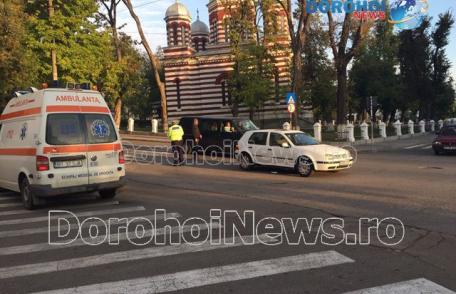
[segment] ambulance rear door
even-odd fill
[[[86,186],[88,183],[88,158],[84,126],[84,117],[78,113],[54,113],[47,116],[46,129],[46,142],[48,146],[44,148],[45,155],[49,157],[50,173],[53,176],[49,180],[53,188],[57,188],[79,186]]]
[[[119,180],[121,173],[119,161],[119,153],[121,150],[121,144],[111,116],[109,113],[88,113],[83,114],[87,131],[89,180],[89,184],[95,184],[111,182],[115,182]]]

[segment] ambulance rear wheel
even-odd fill
[[[116,189],[109,189],[107,190],[103,190],[99,191],[99,193],[102,199],[111,199],[115,197],[116,195],[116,191],[117,193]]]
[[[24,176],[21,180],[20,185],[20,189],[21,197],[24,207],[29,210],[33,210],[36,206],[36,197],[31,190],[30,185],[27,178]]]

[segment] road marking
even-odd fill
[[[67,210],[80,209],[97,207],[104,206],[113,205],[117,205],[120,203],[117,201],[102,201],[104,202],[99,202],[80,205],[69,205],[50,208],[55,210],[60,209],[58,210],[65,209]],[[42,212],[45,210],[28,210],[22,209],[20,210],[2,211],[0,212],[0,216],[6,216],[22,214],[30,214]],[[1,208],[1,203],[0,206]]]
[[[65,248],[70,248],[83,246],[87,246],[89,245],[79,238],[70,243],[59,245],[50,245],[48,242],[44,243],[31,244],[0,248],[0,256],[46,251]],[[109,240],[121,241],[138,239],[135,234],[135,232],[125,232],[119,234],[115,233],[108,235],[104,234],[90,240],[94,244],[102,243],[105,244],[109,242]],[[142,238],[148,238],[152,236],[157,236],[167,234],[170,229],[160,228],[155,231],[147,230],[142,236]],[[171,227],[171,234],[191,232],[194,225],[180,227],[179,226]],[[208,230],[209,226],[206,224],[198,224],[199,230]],[[219,229],[223,227],[217,224],[213,224],[210,226],[214,229]]]
[[[39,293],[83,293],[87,294],[92,293],[134,293],[138,294],[143,293],[157,293],[183,290],[198,287],[255,278],[275,275],[285,273],[319,268],[354,262],[353,260],[334,251],[324,251],[326,252],[312,253],[250,262],[214,267],[192,270],[143,278],[113,282],[102,283],[65,289],[43,292]]]
[[[0,231],[0,238],[11,237],[15,237],[36,234],[54,232],[58,232],[60,228],[60,230],[68,230],[79,229],[78,224],[70,224],[70,227],[64,225],[59,228],[58,226],[48,226],[36,228],[32,228],[15,230],[4,231]],[[155,215],[149,215],[145,216],[139,216],[119,219],[122,221],[118,224],[122,224],[126,222],[129,222],[139,217],[144,217],[151,220],[163,220],[164,216],[158,214],[156,218]],[[87,228],[91,225],[95,224],[96,225],[100,225],[104,224],[104,221],[96,221],[84,223],[81,227],[83,228]],[[172,218],[179,218],[182,216],[178,213],[167,213],[165,217]]]
[[[1,198],[1,195],[0,197],[0,202],[2,202],[11,201],[11,200],[15,202],[19,202],[22,200],[18,197],[13,197],[13,196],[5,198]]]
[[[415,145],[403,148],[408,150],[410,149],[413,149],[425,146],[428,144],[417,144],[419,145]]]
[[[103,210],[89,211],[85,212],[73,213],[78,217],[86,217],[104,215],[109,215],[119,213],[139,211],[143,211],[146,209],[142,206],[135,206],[131,207],[127,207]],[[7,225],[21,224],[28,223],[32,223],[48,221],[49,219],[49,216],[39,216],[41,217],[25,218],[22,217],[18,219],[4,220],[0,221],[0,226]],[[56,214],[50,218],[52,220],[62,217]]]
[[[417,279],[403,282],[402,282],[371,288],[363,289],[345,293],[346,294],[388,294],[421,293],[456,294],[456,293],[437,284],[424,278]]]
[[[433,148],[433,146],[432,145],[422,148],[424,150],[428,150]]]
[[[60,271],[77,269],[128,261],[142,260],[160,257],[215,250],[244,246],[248,242],[248,244],[260,244],[260,240],[264,243],[270,243],[277,240],[262,234],[258,236],[250,236],[236,237],[233,244],[223,244],[223,240],[216,240],[221,242],[212,244],[209,241],[202,244],[198,243],[186,243],[178,245],[173,245],[153,247],[124,251],[92,256],[55,261],[32,264],[10,267],[0,268],[0,279],[2,279],[39,274],[55,272]]]
[[[18,207],[22,207],[23,204],[21,203],[14,202],[12,203],[0,203],[0,208],[5,208]]]

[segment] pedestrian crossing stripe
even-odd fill
[[[50,233],[57,232],[60,230],[67,231],[69,226],[63,225],[61,226],[48,226],[36,228],[31,228],[14,230],[4,231],[0,231],[0,238],[11,237],[16,237],[44,233]],[[101,225],[105,223],[103,220],[101,221],[86,222],[80,225],[83,228],[87,228],[93,225]],[[163,220],[165,217],[164,215],[148,215],[142,217],[152,220]],[[124,224],[122,223],[130,222],[138,218],[138,216],[134,217],[124,218],[120,219],[119,224]],[[182,216],[178,213],[166,213],[167,218],[179,218]],[[81,228],[76,224],[70,224],[69,230]]]
[[[421,279],[416,279],[407,281],[390,284],[377,287],[370,288],[344,293],[347,294],[387,294],[420,293],[447,294],[456,294],[456,293],[446,288],[424,278],[419,278]]]
[[[13,203],[0,203],[0,208],[7,208],[22,207],[23,204],[21,203],[15,202],[11,202]],[[1,211],[0,213],[2,213]]]
[[[50,245],[49,242],[23,245],[8,247],[2,247],[0,251],[0,256],[5,256],[9,255],[30,253],[48,251],[59,249],[80,247],[83,246],[90,246],[85,242],[79,238],[74,241],[66,244],[54,245]],[[175,226],[170,228],[159,228],[155,230],[147,230],[140,237],[146,239],[155,236],[161,236],[166,234],[171,230],[171,234],[192,232],[192,230],[196,230],[196,226],[198,226],[199,230],[220,229],[224,227],[216,223],[209,225],[205,223],[203,224],[196,224],[185,226]],[[107,244],[110,240],[121,241],[138,239],[134,231],[132,232],[126,232],[109,234],[109,235],[104,234],[90,240],[92,244]]]
[[[403,148],[406,149],[413,149],[426,146],[428,144],[419,144],[417,145],[410,146]]]
[[[132,206],[134,207],[129,207],[109,209],[105,210],[89,211],[77,213],[73,213],[77,217],[86,217],[104,215],[109,215],[119,213],[132,212],[139,211],[143,211],[146,209],[142,206]],[[50,216],[46,216],[34,217],[29,218],[25,218],[21,217],[18,219],[0,220],[0,226],[20,224],[29,223],[44,222],[50,220],[48,219],[54,220],[61,217],[61,215],[54,215]]]
[[[141,294],[158,293],[176,291],[217,284],[270,276],[286,273],[320,268],[355,262],[353,260],[334,251],[325,251],[323,252],[311,253],[257,261],[191,270],[143,278],[96,284],[64,289],[42,292],[38,293],[45,294],[61,293],[83,293],[87,294],[96,293],[132,293]]]
[[[113,205],[117,205],[120,203],[117,201],[105,201],[101,202],[91,203],[79,205],[69,205],[65,206],[67,210],[91,208],[103,206]],[[41,211],[37,210],[28,210],[23,209],[19,210],[1,211],[0,212],[0,216],[6,216],[24,214],[29,214],[38,213]],[[56,208],[51,208],[54,209],[60,209],[63,207],[54,207]],[[0,204],[0,207],[2,207],[2,204]],[[19,206],[21,206],[20,203]]]
[[[0,268],[0,279],[12,278],[17,277],[48,273],[67,270],[71,270],[116,263],[130,261],[149,259],[153,258],[200,252],[239,247],[246,245],[245,240],[250,244],[260,244],[260,240],[264,243],[276,242],[275,238],[268,237],[267,235],[260,235],[258,236],[244,236],[235,238],[233,244],[223,244],[222,240],[217,240],[214,245],[209,242],[198,244],[186,243],[179,245],[174,245],[151,247],[143,249],[137,249],[85,257],[32,264]]]

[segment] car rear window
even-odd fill
[[[456,136],[456,127],[445,127],[441,130],[440,135],[449,136]]]
[[[90,144],[111,143],[116,141],[117,137],[111,117],[109,115],[97,114],[84,114],[84,120],[87,126],[88,142]]]
[[[101,114],[52,114],[47,117],[46,138],[46,142],[51,145],[67,145],[92,144],[111,143],[117,141],[117,137],[111,117],[109,115]]]
[[[84,134],[81,122],[81,118],[79,114],[53,114],[48,116],[47,122],[46,135],[46,142],[51,145],[71,145],[84,144]]]

